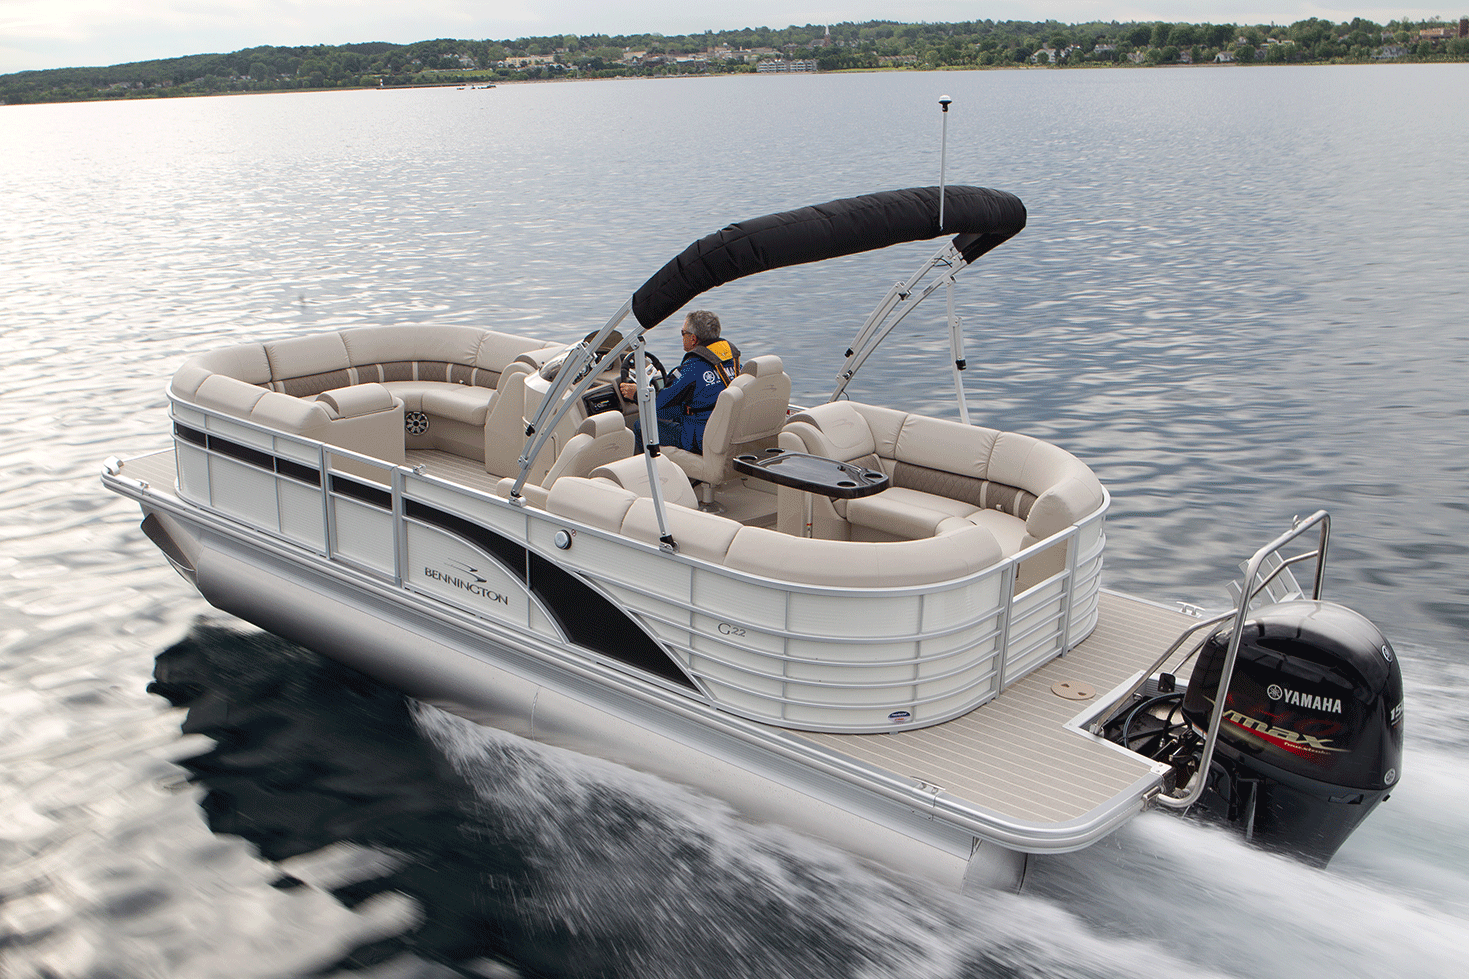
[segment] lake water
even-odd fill
[[[0,372],[7,410],[0,437],[0,973],[8,977],[259,976],[787,976],[1460,976],[1469,934],[1468,492],[1469,354],[1468,65],[1251,69],[1051,71],[721,78],[10,107],[0,110]],[[1327,594],[1372,616],[1401,652],[1409,707],[1403,784],[1323,872],[1254,852],[1228,835],[1153,813],[1086,853],[1034,861],[1025,894],[961,899],[874,873],[816,844],[640,774],[464,726],[208,609],[137,530],[138,511],[99,488],[100,462],[165,446],[165,381],[185,356],[230,342],[362,324],[454,323],[566,340],[601,324],[652,271],[692,240],[735,220],[874,190],[937,183],[941,95],[951,95],[947,179],[1015,191],[1029,206],[1029,227],[960,281],[976,420],[1056,440],[1090,462],[1114,494],[1106,584],[1152,598],[1219,604],[1237,563],[1300,515],[1325,506],[1334,516]],[[802,401],[826,397],[841,352],[872,304],[934,247],[925,245],[743,279],[707,297],[745,353],[782,353]],[[859,376],[853,395],[951,413],[940,303]],[[659,329],[654,353],[677,349]]]

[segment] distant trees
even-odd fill
[[[1373,60],[1388,42],[1402,47],[1413,60],[1469,60],[1469,39],[1423,37],[1419,32],[1442,22],[1401,19],[1383,26],[1359,17],[1341,24],[1314,17],[1283,27],[1268,25],[1091,22],[1078,24],[990,20],[909,24],[890,21],[748,28],[683,35],[554,35],[495,40],[433,39],[400,46],[384,42],[294,47],[263,46],[225,54],[208,54],[103,67],[22,72],[0,76],[0,103],[173,96],[225,92],[356,86],[394,86],[480,80],[751,71],[761,56],[814,60],[821,71],[914,67],[1001,67],[1026,64],[1044,47],[1054,65],[1211,62],[1225,52],[1240,64]]]

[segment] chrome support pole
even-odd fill
[[[329,561],[334,560],[334,544],[336,532],[334,514],[335,509],[332,503],[331,477],[329,469],[329,454],[324,443],[318,445],[318,464],[321,484],[323,519],[323,556]]]
[[[951,267],[945,278],[941,278],[929,284],[919,295],[906,305],[896,317],[883,323],[871,333],[868,341],[848,358],[839,377],[839,384],[828,401],[835,401],[843,392],[852,378],[883,341],[902,321],[949,278],[968,267],[956,249],[950,243],[925,267],[924,272],[939,264],[949,264]]]
[[[883,325],[894,310],[911,299],[919,282],[938,265],[952,267],[954,272],[966,267],[959,252],[949,243],[945,243],[904,282],[895,283],[864,323],[847,350],[838,377],[838,385],[828,400],[833,401],[838,399],[849,382],[872,351],[901,319],[915,306],[932,291],[932,286],[903,311],[894,323]]]
[[[669,530],[657,462],[660,452],[657,411],[652,386],[647,377],[645,342],[639,334],[632,345],[634,360],[634,377],[638,387],[639,418],[641,423],[643,439],[643,452],[649,483],[649,491],[652,498],[659,529],[660,550],[675,552],[677,545]]]
[[[593,362],[596,350],[631,312],[632,302],[630,297],[600,331],[574,348],[562,365],[561,370],[528,426],[526,433],[527,442],[518,460],[519,472],[510,492],[511,503],[516,503],[527,479],[530,467],[541,451],[551,439],[557,425],[597,377]],[[624,339],[606,354],[607,359],[615,360],[628,350],[634,337],[641,337],[644,330],[640,325],[637,333]]]
[[[402,588],[408,575],[407,560],[407,528],[405,514],[404,492],[406,477],[404,468],[396,465],[391,471],[391,496],[392,516],[394,527],[394,585]]]
[[[1009,644],[1011,621],[1014,608],[1018,575],[1018,564],[1012,560],[1002,573],[1000,593],[1001,603],[999,631],[997,642],[997,658],[995,686],[995,692],[997,696],[1005,690],[1007,679],[1007,669],[1006,654]]]
[[[961,322],[955,311],[955,285],[952,273],[945,277],[947,318],[950,336],[951,354],[953,358],[955,391],[961,422],[966,425],[970,425],[970,420],[963,380],[963,373],[967,367],[965,356]]]
[[[1077,576],[1077,564],[1079,555],[1080,533],[1074,525],[1067,535],[1063,535],[1064,542],[1052,546],[1065,546],[1067,550],[1067,558],[1065,567],[1066,583],[1063,593],[1065,602],[1060,626],[1061,646],[1060,655],[1065,656],[1070,650],[1069,637],[1074,605]]]

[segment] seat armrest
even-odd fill
[[[1100,483],[1089,472],[1067,477],[1040,495],[1032,505],[1026,523],[1027,534],[1035,540],[1042,540],[1071,526],[1100,508],[1104,498]]]
[[[383,384],[373,382],[334,389],[317,395],[315,400],[324,404],[333,412],[336,418],[350,418],[395,408],[395,398]]]

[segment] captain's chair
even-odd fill
[[[737,477],[731,463],[735,456],[747,453],[763,453],[764,449],[775,447],[789,409],[791,379],[784,371],[781,359],[775,355],[765,355],[747,360],[741,372],[719,396],[705,429],[702,455],[671,447],[663,447],[662,452],[692,479],[702,482],[696,489],[702,509],[716,509],[715,497],[717,485]]]

